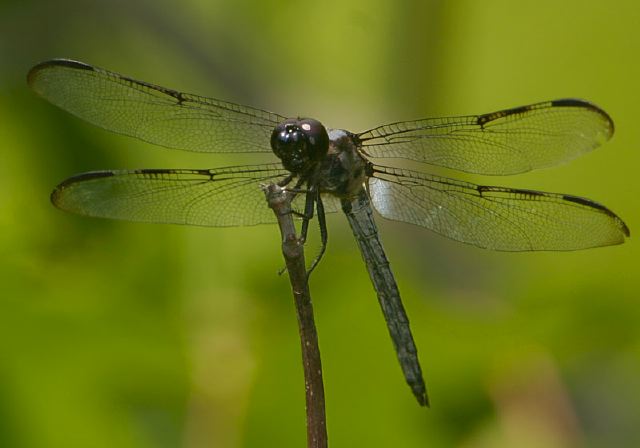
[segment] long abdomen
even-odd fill
[[[342,208],[346,215],[357,241],[375,289],[401,366],[406,380],[418,401],[422,405],[429,405],[426,389],[417,355],[417,350],[411,332],[407,315],[402,304],[398,288],[378,235],[378,231],[373,218],[373,214],[367,193],[364,188],[354,199],[341,199]]]

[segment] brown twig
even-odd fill
[[[307,446],[311,448],[324,448],[328,446],[326,426],[324,389],[323,385],[321,361],[310,293],[304,256],[304,246],[297,235],[291,211],[292,195],[279,185],[271,184],[264,187],[265,194],[269,205],[276,215],[282,238],[282,250],[290,280],[296,308],[301,344],[305,382],[306,400]]]

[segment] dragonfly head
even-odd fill
[[[271,137],[271,147],[276,156],[280,158],[285,168],[294,173],[300,173],[306,170],[310,165],[320,161],[326,156],[329,145],[329,138],[326,129],[319,121],[308,118],[300,118],[296,119],[289,119],[277,125],[273,131]]]

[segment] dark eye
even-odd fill
[[[329,138],[326,129],[319,121],[313,119],[306,118],[302,119],[289,119],[277,125],[272,133],[271,140],[271,145],[273,152],[282,160],[284,167],[293,172],[300,172],[308,169],[311,163],[319,161],[325,156],[328,150]]]
[[[309,144],[309,149],[312,154],[312,159],[319,160],[325,156],[328,150],[329,140],[328,134],[325,127],[318,121],[313,119],[304,119],[300,121],[300,126],[307,137]]]

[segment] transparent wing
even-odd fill
[[[164,223],[219,227],[264,224],[276,222],[273,212],[267,205],[261,184],[281,181],[290,174],[278,164],[230,167],[215,169],[151,169],[90,172],[71,177],[56,187],[51,196],[54,205],[63,210],[86,216],[141,222]],[[322,196],[326,214],[340,210],[339,201],[334,197]],[[300,212],[304,211],[306,196],[299,193],[292,202],[292,208]]]
[[[610,138],[615,130],[612,120],[602,109],[586,101],[575,99],[560,99],[479,115],[437,118],[395,123],[378,127],[359,134],[363,151],[373,157],[403,158],[462,171],[490,175],[502,175],[515,174],[559,164],[573,159],[595,148]]]
[[[273,212],[267,205],[264,193],[260,187],[260,183],[277,182],[290,174],[277,164],[232,167],[209,170],[191,170],[153,169],[89,172],[69,178],[56,187],[51,197],[53,204],[63,210],[88,216],[143,222],[168,223],[218,227],[261,224],[275,222]]]
[[[32,68],[28,75],[28,83],[33,90],[55,105],[93,124],[114,132],[135,137],[148,142],[171,148],[203,152],[270,152],[270,136],[274,126],[286,118],[269,112],[241,105],[184,93],[132,79],[116,73],[71,60],[52,60],[40,64]]]
[[[620,218],[604,206],[585,198],[569,195],[500,187],[484,186],[416,172],[376,166],[374,177],[369,179],[369,189],[372,203],[377,211],[385,218],[419,225],[452,239],[484,248],[504,251],[571,250],[619,244],[629,235],[629,229]]]

